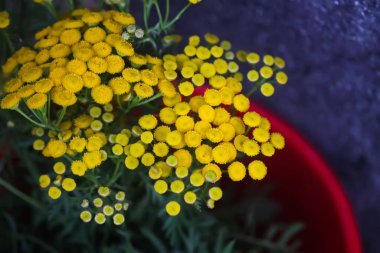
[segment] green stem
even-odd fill
[[[149,12],[148,7],[147,0],[143,0],[143,5],[144,17],[144,21],[145,29],[148,30],[149,26],[148,27]]]
[[[12,193],[26,202],[33,206],[37,208],[41,208],[42,207],[41,204],[32,198],[28,196],[22,192],[6,181],[2,178],[0,178],[0,185],[2,186],[10,192]]]
[[[62,107],[64,108],[60,111],[58,119],[56,126],[59,127],[59,126],[63,119],[66,113],[67,107]]]
[[[73,0],[67,0],[67,1],[69,5],[70,11],[71,11],[75,8]]]
[[[268,80],[264,79],[259,80],[257,83],[255,83],[253,87],[246,95],[248,97],[249,97],[260,88],[262,84],[263,84]]]
[[[33,124],[40,127],[44,128],[46,127],[45,125],[35,121],[28,116],[23,112],[19,109],[21,108],[16,108],[15,111],[17,111],[19,113],[25,118]]]
[[[170,14],[170,0],[166,0],[166,8],[164,21],[165,25],[168,21]]]
[[[121,173],[119,173],[120,167],[121,169],[122,160],[119,159],[117,162],[115,170],[112,176],[107,184],[108,186],[112,184],[120,177]]]
[[[176,16],[176,17],[171,20],[168,24],[166,24],[163,30],[170,29],[181,17],[192,4],[190,3],[188,3]]]
[[[161,10],[159,5],[157,1],[158,0],[153,0],[153,3],[156,9],[157,14],[159,18],[159,25],[160,23],[159,27],[162,27],[163,25],[163,20]]]
[[[14,46],[7,31],[3,30],[1,30],[2,33],[5,39],[6,43],[7,43],[9,48],[12,54],[15,50]]]
[[[55,7],[52,2],[48,1],[50,2],[47,1],[43,3],[43,4],[53,16],[54,18],[58,19],[58,15],[56,10]]]

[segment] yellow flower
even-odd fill
[[[217,186],[210,188],[209,192],[209,196],[211,200],[217,201],[221,199],[223,195],[223,193],[220,187],[215,187]]]
[[[16,94],[17,94],[17,96],[21,98],[25,98],[29,97],[35,93],[34,88],[33,90],[33,85],[28,85],[30,84],[22,86],[19,90],[18,90]]]
[[[255,64],[259,62],[260,60],[260,56],[258,54],[251,52],[253,53],[248,53],[246,57],[247,62],[251,64]]]
[[[141,117],[140,117],[139,121],[139,125],[144,129],[146,130],[150,130],[154,129],[157,125],[157,118],[152,115],[145,115]]]
[[[196,55],[199,59],[204,60],[206,60],[210,58],[211,57],[211,53],[208,48],[201,46],[197,48]]]
[[[26,101],[28,108],[33,110],[40,109],[47,103],[47,95],[42,93],[37,93],[31,97]]]
[[[212,56],[216,57],[214,58],[219,58],[223,56],[224,53],[224,49],[221,47],[217,46],[213,46],[211,49],[211,52]]]
[[[127,41],[123,40],[117,40],[114,45],[115,48],[117,52],[120,56],[130,56],[134,55],[134,49],[132,45],[132,44]]]
[[[195,154],[197,161],[203,164],[208,164],[212,162],[213,161],[212,148],[209,146],[205,144],[202,144],[202,145],[196,148],[195,150]]]
[[[258,155],[260,151],[260,147],[256,141],[252,140],[245,140],[243,143],[243,152],[247,155],[251,157],[254,156]],[[237,146],[236,148],[239,150]]]
[[[101,157],[101,153],[98,151],[94,151],[90,152],[86,152],[83,156],[83,161],[86,165],[88,169],[93,169],[101,164],[102,160]]]
[[[84,37],[85,41],[86,41],[93,44],[97,43],[104,40],[106,37],[106,33],[102,28],[98,27],[91,27],[84,33]]]
[[[191,176],[190,177],[190,181],[191,185],[196,186],[194,187],[199,187],[203,185],[205,181],[205,179],[203,175],[201,174],[203,173],[197,172],[193,172]]]
[[[52,81],[50,79],[44,78],[45,79],[41,79],[35,83],[33,87],[36,92],[41,93],[46,93],[50,91],[54,85]]]
[[[228,142],[232,140],[235,136],[236,132],[234,126],[232,124],[228,123],[222,123],[218,128],[223,134],[223,141]]]
[[[8,27],[10,23],[9,14],[8,12],[4,11],[2,12],[0,12],[0,29],[3,29]]]
[[[178,87],[181,94],[185,96],[190,96],[192,95],[194,91],[194,87],[192,83],[187,81],[180,83]]]
[[[88,211],[86,210],[87,211],[83,211],[80,213],[80,217],[82,221],[86,223],[90,222],[92,218],[92,214]]]
[[[125,165],[128,169],[133,170],[137,168],[139,164],[139,160],[136,158],[132,156],[127,156],[125,160]]]
[[[215,117],[215,110],[209,105],[203,105],[199,108],[198,113],[200,118],[204,121],[209,122],[213,122]]]
[[[108,67],[107,70],[108,73],[112,74],[121,73],[125,66],[125,63],[121,56],[115,55],[108,55],[106,59]]]
[[[144,153],[145,152],[145,148],[144,145],[138,142],[131,144],[130,147],[130,155],[137,158],[141,157]]]
[[[163,180],[157,180],[154,184],[154,188],[157,193],[162,194],[166,193],[168,189],[168,184]]]
[[[234,162],[230,164],[228,168],[228,174],[231,180],[234,181],[240,181],[245,177],[246,173],[246,167],[240,162]]]
[[[77,102],[77,98],[74,93],[71,92],[67,90],[62,87],[57,87],[52,90],[52,99],[55,104],[56,102],[56,104],[64,107],[72,105],[76,103]]]
[[[93,57],[95,53],[92,49],[93,48],[85,47],[80,47],[72,52],[74,57],[75,58],[84,62],[86,62],[91,58]]]
[[[176,113],[172,108],[168,107],[164,107],[164,108],[160,110],[159,115],[160,120],[164,123],[169,125],[174,124],[177,118],[177,114]]]
[[[141,162],[143,165],[149,167],[147,166],[152,166],[154,164],[155,160],[155,158],[153,154],[149,153],[145,153],[141,158]]]
[[[144,83],[138,83],[134,85],[134,90],[137,96],[141,97],[142,98],[148,98],[154,95],[154,91],[152,87]]]
[[[63,31],[60,36],[60,42],[67,45],[73,45],[80,41],[81,37],[81,33],[76,29],[69,29]]]
[[[76,187],[76,183],[73,179],[69,178],[65,178],[62,182],[62,187],[65,191],[69,192],[73,191]]]
[[[243,117],[243,120],[246,125],[250,127],[255,127],[259,126],[259,125],[261,121],[261,117],[258,113],[254,112],[246,112]]]
[[[178,131],[174,130],[176,131],[171,131],[171,132],[167,134],[166,138],[166,142],[171,146],[175,146],[179,145],[182,141],[182,134]]]
[[[193,158],[191,154],[188,150],[184,149],[180,149],[175,152],[174,151],[174,155],[177,159],[177,162],[176,167],[181,167],[189,169],[191,167]]]
[[[115,77],[109,81],[109,85],[112,89],[115,95],[121,95],[129,92],[131,87],[130,86],[130,85],[124,78],[120,77]]]
[[[127,68],[122,71],[122,73],[123,77],[129,82],[133,83],[135,82],[139,82],[141,79],[141,75],[138,69],[132,68]]]
[[[272,68],[271,68],[267,66],[263,66],[260,70],[260,74],[263,78],[268,79],[272,77],[273,73],[273,72]]]
[[[141,80],[148,85],[153,86],[157,85],[158,83],[158,79],[156,75],[150,70],[145,69],[140,72],[141,76]]]
[[[177,114],[182,116],[187,115],[190,111],[191,107],[190,106],[187,102],[182,102],[180,103],[179,103],[174,106],[174,110]]]
[[[58,199],[61,195],[61,190],[57,187],[53,186],[49,188],[48,193],[49,197],[54,200]]]
[[[13,93],[6,95],[1,101],[1,109],[11,109],[17,107],[19,103],[20,99],[21,98],[17,95]]]
[[[83,85],[88,88],[92,88],[97,86],[101,84],[101,80],[100,76],[90,71],[87,71],[82,75]]]
[[[154,154],[159,157],[164,157],[168,154],[169,150],[169,149],[168,145],[162,142],[157,142],[159,143],[154,144],[153,149]]]
[[[181,208],[180,204],[176,201],[170,201],[166,206],[166,213],[167,211],[168,215],[173,216],[177,216],[180,212]],[[197,1],[195,0],[189,0],[192,1]]]
[[[94,135],[94,136],[89,137],[87,142],[86,147],[87,151],[99,151],[102,147],[102,140],[98,137]]]
[[[50,156],[54,158],[58,158],[62,156],[66,153],[67,147],[66,143],[63,142],[58,140],[50,140],[46,147],[49,151]]]
[[[106,57],[111,54],[112,50],[111,46],[109,44],[102,41],[100,42],[98,42],[92,46],[93,49],[97,55],[98,56],[103,58]]]
[[[86,63],[78,59],[74,59],[70,61],[69,61],[66,66],[67,70],[71,73],[77,74],[78,75],[82,75],[87,71],[87,67]]]
[[[196,148],[196,147],[200,146],[202,140],[201,136],[198,132],[194,131],[188,131],[184,136],[184,140],[187,146],[192,148]]]
[[[274,60],[273,56],[269,55],[264,55],[263,60],[264,64],[270,66],[274,64]]]
[[[186,132],[192,130],[193,130],[194,126],[194,119],[192,117],[186,116],[181,116],[177,118],[175,125],[178,131],[182,132]]]
[[[88,13],[84,13],[81,19],[83,19],[81,20],[87,24],[92,25],[93,25],[98,23],[102,21],[103,19],[102,15],[100,13],[96,12],[86,12]]]
[[[189,45],[193,46],[195,47],[199,45],[200,41],[200,37],[197,35],[192,35],[194,36],[190,36],[189,39]],[[193,0],[193,2],[198,3],[196,2],[201,2],[197,0]]]
[[[167,126],[162,125],[164,126],[159,126],[155,129],[154,133],[154,137],[156,141],[160,142],[164,142],[166,141],[166,137],[169,132],[170,134],[170,128]]]
[[[221,96],[218,90],[212,89],[207,89],[204,94],[204,96],[205,102],[211,106],[217,106],[221,104],[222,100]]]
[[[284,59],[283,59],[279,57],[275,57],[274,60],[276,66],[281,69],[285,67],[286,64],[285,63]]]
[[[19,75],[23,81],[29,83],[37,81],[38,79],[42,77],[43,71],[40,67],[35,66],[31,66],[29,67],[21,68],[19,72]]]
[[[53,167],[54,172],[59,175],[64,174],[66,170],[66,167],[64,163],[60,162],[56,162]]]
[[[263,143],[268,141],[270,137],[269,131],[265,129],[258,127],[253,130],[253,136],[256,141]]]
[[[262,161],[258,160],[254,160],[256,161],[252,161],[248,166],[248,169],[250,177],[255,180],[261,180],[266,176],[267,172],[267,168],[265,164]]]
[[[140,136],[141,141],[145,144],[150,144],[153,140],[153,136],[152,132],[148,131],[144,131],[146,132],[143,132]]]
[[[216,128],[210,128],[206,133],[206,135],[207,139],[214,143],[218,143],[222,141],[224,137],[223,133],[220,129]]]
[[[274,155],[275,151],[274,147],[273,146],[270,142],[266,142],[261,145],[261,153],[265,156],[270,157]]]
[[[71,51],[70,47],[68,45],[62,44],[56,44],[51,48],[49,52],[51,57],[55,59],[58,58],[63,58],[69,55]]]
[[[221,145],[217,145],[212,151],[213,159],[216,162],[214,163],[222,164],[226,164],[228,162],[229,158],[229,156],[225,154],[228,154],[228,150],[225,146]]]
[[[178,194],[182,192],[185,188],[184,182],[180,180],[177,180],[173,181],[170,185],[170,187],[171,191]]]
[[[119,23],[125,26],[127,26],[131,24],[135,24],[135,19],[130,13],[120,12],[115,12],[113,16],[113,19]]]
[[[43,150],[43,149],[45,146],[45,144],[43,140],[39,139],[38,139],[34,141],[33,144],[33,149],[39,151]]]
[[[288,79],[287,75],[283,72],[279,72],[277,73],[276,74],[276,80],[279,84],[284,85],[287,83]]]
[[[122,26],[117,22],[111,19],[107,19],[103,21],[103,24],[108,31],[112,33],[121,34],[123,30]]]
[[[18,63],[17,62],[13,57],[9,58],[8,58],[6,62],[2,67],[2,70],[5,75],[7,75],[13,72],[15,68],[16,68]]]
[[[93,98],[96,103],[101,104],[103,105],[111,102],[113,97],[113,93],[112,89],[108,86],[104,85],[100,85],[95,87],[91,90],[91,97]]]
[[[221,74],[221,75],[226,74],[228,70],[228,66],[227,62],[223,59],[216,59],[213,64],[214,64],[214,66],[216,73]]]
[[[87,165],[82,161],[73,161],[71,164],[71,170],[73,174],[79,176],[83,176],[85,173],[87,169]]]
[[[218,165],[211,163],[210,163],[203,167],[202,172],[203,176],[207,179],[211,174],[213,176],[209,179],[211,179],[210,181],[214,183],[218,181],[221,178],[222,174],[220,167]]]
[[[49,176],[45,174],[44,174],[40,176],[39,179],[39,183],[41,188],[45,188],[49,186],[51,182],[51,180]]]
[[[201,120],[202,121],[198,121],[194,126],[194,130],[199,134],[200,134],[201,138],[204,139],[206,138],[206,134],[208,130],[212,128],[211,124],[209,122]]]
[[[83,138],[78,137],[74,137],[70,142],[69,145],[70,149],[75,150],[75,151],[80,153],[83,152],[84,149],[87,143],[87,141]]]
[[[205,62],[207,63],[203,63],[200,68],[200,73],[207,78],[211,78],[212,77],[216,74],[216,68],[213,64],[209,63]]]
[[[277,149],[283,149],[285,146],[285,140],[284,138],[280,133],[274,132],[275,133],[271,133],[270,141],[273,146]]]
[[[251,70],[247,73],[247,77],[250,82],[256,82],[259,78],[260,77],[258,72],[255,70]]]
[[[186,203],[191,205],[194,204],[197,199],[197,195],[193,192],[191,191],[189,191],[185,193],[184,196],[184,200]]]
[[[244,95],[242,94],[238,94],[240,95],[236,95],[233,100],[233,104],[236,110],[238,110],[240,112],[246,112],[248,110],[250,106],[250,102],[248,98]]]
[[[97,74],[101,74],[106,72],[108,68],[108,64],[106,60],[100,57],[92,57],[87,63],[89,70]]]
[[[69,91],[75,93],[79,92],[83,87],[83,79],[79,75],[72,73],[70,73],[65,76],[62,81],[62,84],[64,88]]]

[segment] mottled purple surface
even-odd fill
[[[253,50],[261,54],[268,53],[284,57],[287,62],[287,69],[290,79],[286,87],[278,89],[273,97],[269,99],[258,96],[258,100],[295,126],[316,146],[331,165],[343,184],[349,195],[360,225],[366,252],[379,252],[380,216],[380,39],[380,1],[317,0],[205,0],[201,4],[191,9],[177,26],[179,33],[190,34],[211,32],[231,41],[236,49]],[[178,0],[179,7],[187,0]]]

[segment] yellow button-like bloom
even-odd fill
[[[0,29],[3,29],[8,27],[10,23],[9,13],[5,11],[1,12],[0,13]]]

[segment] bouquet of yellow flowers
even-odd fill
[[[190,6],[200,1],[192,0],[173,18],[170,14],[170,1],[166,2],[165,14],[157,0],[143,0],[144,25],[137,24],[135,18],[129,11],[129,1],[107,1],[97,10],[78,8],[73,1],[68,1],[71,10],[61,15],[51,0],[34,1],[43,5],[58,19],[35,33],[35,42],[30,46],[23,46],[12,53],[2,66],[1,109],[11,113],[11,119],[18,113],[23,119],[22,124],[27,125],[33,140],[30,144],[43,162],[43,167],[38,167],[38,180],[42,192],[50,198],[44,205],[46,209],[54,212],[53,216],[65,215],[90,224],[107,224],[108,229],[118,230],[129,241],[131,235],[116,227],[130,227],[158,216],[162,217],[171,241],[174,246],[191,222],[207,216],[203,208],[213,209],[224,194],[221,181],[261,180],[267,175],[267,167],[261,158],[272,156],[286,145],[281,133],[271,131],[271,122],[254,111],[250,102],[250,96],[259,90],[265,97],[273,94],[275,84],[285,85],[288,77],[282,70],[285,66],[283,58],[267,55],[261,57],[253,52],[233,51],[231,43],[210,33],[203,36],[194,35],[185,40],[185,45],[181,45],[182,36],[172,33],[173,26]],[[13,44],[7,26],[13,25],[6,11],[0,14],[0,29],[9,46]],[[154,233],[145,228],[144,233],[154,241]],[[245,93],[242,82],[245,77],[250,82]],[[157,241],[153,248],[166,253]],[[158,20],[151,16],[154,10]],[[180,45],[183,50],[175,52]]]

